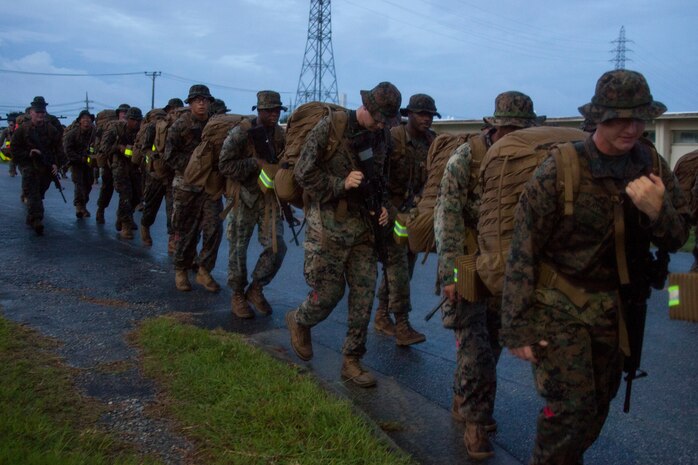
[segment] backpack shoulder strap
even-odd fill
[[[562,186],[564,198],[564,216],[571,216],[573,213],[573,209],[575,193],[578,192],[580,180],[579,155],[578,150],[582,147],[570,142],[556,145],[557,150],[553,150],[552,153],[556,163],[557,169],[557,185]]]

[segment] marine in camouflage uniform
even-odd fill
[[[196,281],[210,292],[218,292],[220,287],[210,274],[215,265],[222,236],[222,225],[219,216],[223,208],[221,199],[215,200],[200,187],[184,184],[183,175],[193,151],[201,143],[202,132],[209,118],[210,105],[214,100],[207,86],[198,84],[190,87],[188,96],[185,102],[189,105],[190,111],[182,113],[168,130],[166,148],[164,156],[165,163],[174,171],[173,188],[173,214],[172,223],[176,239],[173,261],[175,269],[175,283],[178,290],[187,291],[192,290],[187,270],[196,269]],[[202,236],[201,252],[197,256],[197,245]]]
[[[389,202],[382,192],[373,192],[385,199],[382,209],[365,204],[369,194],[366,181],[380,187],[389,139],[387,127],[397,117],[401,101],[400,92],[392,83],[382,82],[370,91],[361,91],[363,105],[355,111],[338,111],[320,120],[307,136],[294,171],[295,177],[309,199],[305,206],[308,227],[304,245],[305,250],[304,273],[307,283],[312,289],[305,300],[297,309],[286,314],[293,350],[303,361],[312,358],[311,328],[327,318],[344,294],[345,286],[349,286],[348,328],[342,351],[344,355],[341,376],[364,388],[375,385],[375,378],[358,362],[367,350],[365,346],[376,280],[376,254],[374,250],[374,234],[368,209],[372,207],[380,225],[387,225]],[[339,121],[344,121],[344,130],[335,153],[327,153],[332,131],[338,131]],[[369,173],[371,154],[375,173]],[[361,170],[360,158],[366,160],[363,164],[366,175]]]
[[[77,218],[90,217],[90,212],[86,209],[93,182],[93,171],[92,167],[94,154],[93,146],[95,133],[94,116],[87,110],[82,110],[78,116],[75,126],[64,134],[63,141],[64,152],[70,164],[71,172],[71,178],[74,184],[74,204]]]
[[[98,156],[101,160],[99,161],[100,165],[100,174],[102,181],[99,196],[97,202],[98,209],[96,213],[96,223],[101,224],[105,224],[105,219],[104,215],[105,209],[109,206],[114,190],[114,181],[112,169],[112,163],[111,156],[105,153],[102,147],[102,140],[104,136],[100,129],[97,129],[96,136],[96,144],[99,151]],[[115,111],[118,120],[126,120],[126,114],[131,105],[126,104],[121,104]]]
[[[119,195],[119,204],[117,210],[116,228],[120,233],[120,238],[129,240],[133,238],[133,229],[135,225],[133,218],[135,206],[139,203],[138,194],[140,183],[140,177],[137,172],[137,165],[132,163],[133,148],[143,115],[139,107],[130,107],[126,114],[126,121],[120,121],[110,125],[103,136],[102,143],[104,155],[111,160],[111,170],[113,175],[114,187]]]
[[[640,140],[646,122],[666,112],[666,107],[653,99],[644,77],[635,71],[618,70],[605,73],[598,81],[592,102],[580,107],[580,113],[597,125],[595,131],[585,142],[576,144],[579,160],[580,180],[571,215],[563,215],[564,207],[554,157],[548,157],[538,168],[525,188],[515,211],[514,228],[504,285],[501,340],[515,356],[532,362],[536,388],[547,404],[539,412],[532,464],[582,464],[584,452],[598,437],[607,416],[610,402],[619,387],[623,365],[623,351],[627,356],[626,320],[622,315],[620,296],[625,290],[628,271],[633,284],[635,275],[647,273],[649,266],[629,266],[632,260],[643,259],[650,255],[648,242],[643,250],[626,247],[638,235],[644,235],[661,249],[674,252],[688,239],[689,208],[668,165],[662,158],[652,154],[654,149]],[[616,235],[620,236],[626,250],[616,250]],[[558,274],[554,279],[546,279],[546,268]],[[661,178],[652,172],[657,159]]]
[[[11,143],[14,159],[22,173],[22,188],[27,200],[27,214],[26,223],[34,229],[37,235],[43,235],[44,228],[43,223],[44,210],[43,203],[44,196],[52,181],[52,176],[56,176],[64,158],[61,143],[60,135],[57,129],[46,120],[46,106],[48,105],[43,97],[37,95],[31,103],[30,112],[30,118],[24,121],[14,132]]]
[[[251,108],[258,111],[258,116],[242,123],[230,130],[223,144],[219,161],[220,173],[240,185],[238,198],[228,216],[227,236],[229,243],[228,284],[233,291],[231,306],[232,313],[241,318],[252,318],[254,314],[249,307],[248,301],[262,314],[267,315],[273,312],[263,293],[263,287],[270,283],[281,267],[287,249],[283,236],[282,218],[273,188],[263,192],[257,182],[263,169],[267,172],[278,164],[277,158],[285,148],[285,131],[278,123],[280,112],[288,109],[281,104],[279,92],[265,90],[257,93],[257,105]],[[252,281],[247,288],[247,250],[256,225],[262,250],[252,273]]]
[[[8,126],[0,134],[0,150],[3,153],[4,157],[9,159],[9,169],[8,173],[10,177],[15,177],[17,174],[16,163],[12,157],[11,140],[15,130],[16,118],[20,113],[11,113],[7,115],[7,120]]]
[[[436,247],[439,257],[439,277],[444,293],[448,300],[444,305],[443,318],[444,326],[454,330],[456,341],[456,368],[454,377],[452,415],[457,421],[466,423],[464,439],[469,456],[475,459],[482,459],[493,455],[494,451],[487,434],[496,431],[497,424],[493,417],[496,388],[496,367],[501,351],[499,336],[501,313],[500,299],[494,297],[486,298],[482,302],[470,303],[456,295],[454,277],[455,260],[459,256],[477,253],[474,246],[469,249],[466,239],[466,230],[476,233],[481,192],[478,173],[472,173],[472,159],[482,160],[487,149],[495,142],[510,132],[537,124],[537,118],[530,97],[516,90],[500,93],[495,100],[495,111],[492,117],[484,118],[487,127],[479,136],[479,143],[466,143],[458,147],[447,163],[441,183],[434,211],[434,227]]]
[[[437,111],[433,98],[425,94],[416,94],[411,96],[408,106],[400,110],[401,115],[407,117],[408,121],[391,129],[392,144],[388,160],[388,194],[395,208],[401,212],[407,212],[414,207],[427,179],[426,165],[428,150],[436,135],[430,128],[434,117],[441,117]],[[426,341],[425,335],[414,330],[409,323],[409,314],[411,310],[410,293],[410,284],[416,260],[416,254],[412,253],[409,248],[398,244],[391,238],[386,240],[386,255],[387,263],[383,265],[384,269],[378,292],[378,306],[375,317],[374,326],[377,331],[389,336],[395,336],[397,345],[405,346]],[[394,323],[390,314],[396,319]]]

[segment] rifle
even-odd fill
[[[425,321],[429,321],[434,315],[444,304],[448,299],[447,297],[443,297],[439,304],[432,309],[425,317]]]
[[[256,153],[267,162],[273,164],[278,164],[279,161],[275,151],[275,148],[266,127],[259,125],[248,130],[248,134],[252,140]],[[298,239],[298,234],[295,229],[300,223],[294,216],[290,205],[284,202],[282,203],[274,191],[274,193],[277,203],[284,219],[288,225],[293,235],[293,240],[296,245],[300,246]]]

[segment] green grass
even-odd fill
[[[51,353],[54,343],[21,326],[0,317],[0,464],[13,464],[32,465],[36,464],[69,465],[131,464],[158,463],[130,452],[124,446],[96,428],[100,409],[98,404],[81,396],[73,387],[71,370],[61,364],[60,360]]]
[[[201,463],[218,464],[411,464],[411,459],[403,453],[392,451],[375,435],[372,427],[352,411],[349,404],[330,395],[319,387],[312,379],[299,373],[298,369],[278,361],[247,343],[239,335],[216,331],[205,331],[164,317],[144,322],[133,337],[143,351],[143,365],[145,373],[159,380],[166,393],[165,411],[175,418],[187,436],[194,440]]]

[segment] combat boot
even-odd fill
[[[10,170],[9,172],[9,176],[11,177],[15,177],[17,174],[16,170]]]
[[[115,222],[115,227],[117,232],[122,230],[122,222],[120,218],[117,218]]]
[[[175,269],[175,282],[177,290],[185,292],[193,290],[190,283],[187,270],[179,269]]]
[[[254,318],[254,313],[250,307],[246,299],[243,291],[234,291],[231,301],[231,310],[234,315],[240,318],[245,319],[249,319]]]
[[[195,279],[197,283],[201,284],[207,291],[212,292],[217,292],[221,290],[220,285],[216,282],[208,271],[203,266],[199,266],[197,272]]]
[[[175,234],[171,234],[168,238],[168,248],[167,246],[168,254],[171,255],[176,251],[176,236]]]
[[[341,375],[343,379],[350,381],[360,387],[366,388],[371,387],[376,385],[376,380],[373,375],[362,366],[357,356],[348,356],[344,355],[341,371]]]
[[[140,235],[142,244],[148,246],[152,246],[153,243],[152,238],[150,234],[149,227],[141,224]]]
[[[395,335],[395,325],[389,313],[385,307],[379,304],[379,306],[376,311],[376,314],[374,320],[374,329],[380,333],[385,334],[383,335],[394,337]]]
[[[100,207],[98,207],[98,209],[96,213],[96,223],[99,224],[105,224],[104,209]]]
[[[83,205],[82,210],[83,216],[84,218],[88,218],[91,217],[91,214]]]
[[[468,455],[471,459],[478,460],[483,460],[493,456],[494,454],[494,449],[489,438],[484,426],[479,424],[474,424],[468,423],[466,426],[464,436],[464,441]]]
[[[262,287],[257,281],[253,281],[245,293],[246,298],[258,311],[264,315],[272,315],[272,308],[262,292]]]
[[[132,240],[134,237],[132,230],[129,223],[127,222],[123,222],[122,227],[119,232],[119,236],[121,239],[128,240]]]
[[[81,206],[75,206],[75,214],[78,219],[82,219],[84,215],[83,214],[83,207]]]
[[[396,322],[395,326],[396,342],[398,346],[406,346],[418,343],[424,342],[426,339],[425,335],[414,330],[411,326],[408,319],[408,312],[403,312],[401,313],[396,313],[395,318]]]
[[[41,220],[36,219],[32,221],[31,225],[35,232],[38,236],[43,236],[44,231],[44,227]]]
[[[299,358],[305,361],[312,359],[313,355],[311,332],[311,328],[296,322],[297,310],[287,312],[285,318],[286,324],[289,330],[291,338],[291,345],[294,351]]]
[[[451,415],[454,420],[460,423],[466,424],[466,419],[460,412],[459,407],[464,401],[464,397],[460,395],[454,394],[451,411]],[[498,426],[496,421],[493,417],[489,417],[486,422],[483,426],[486,432],[491,433],[496,432]]]

